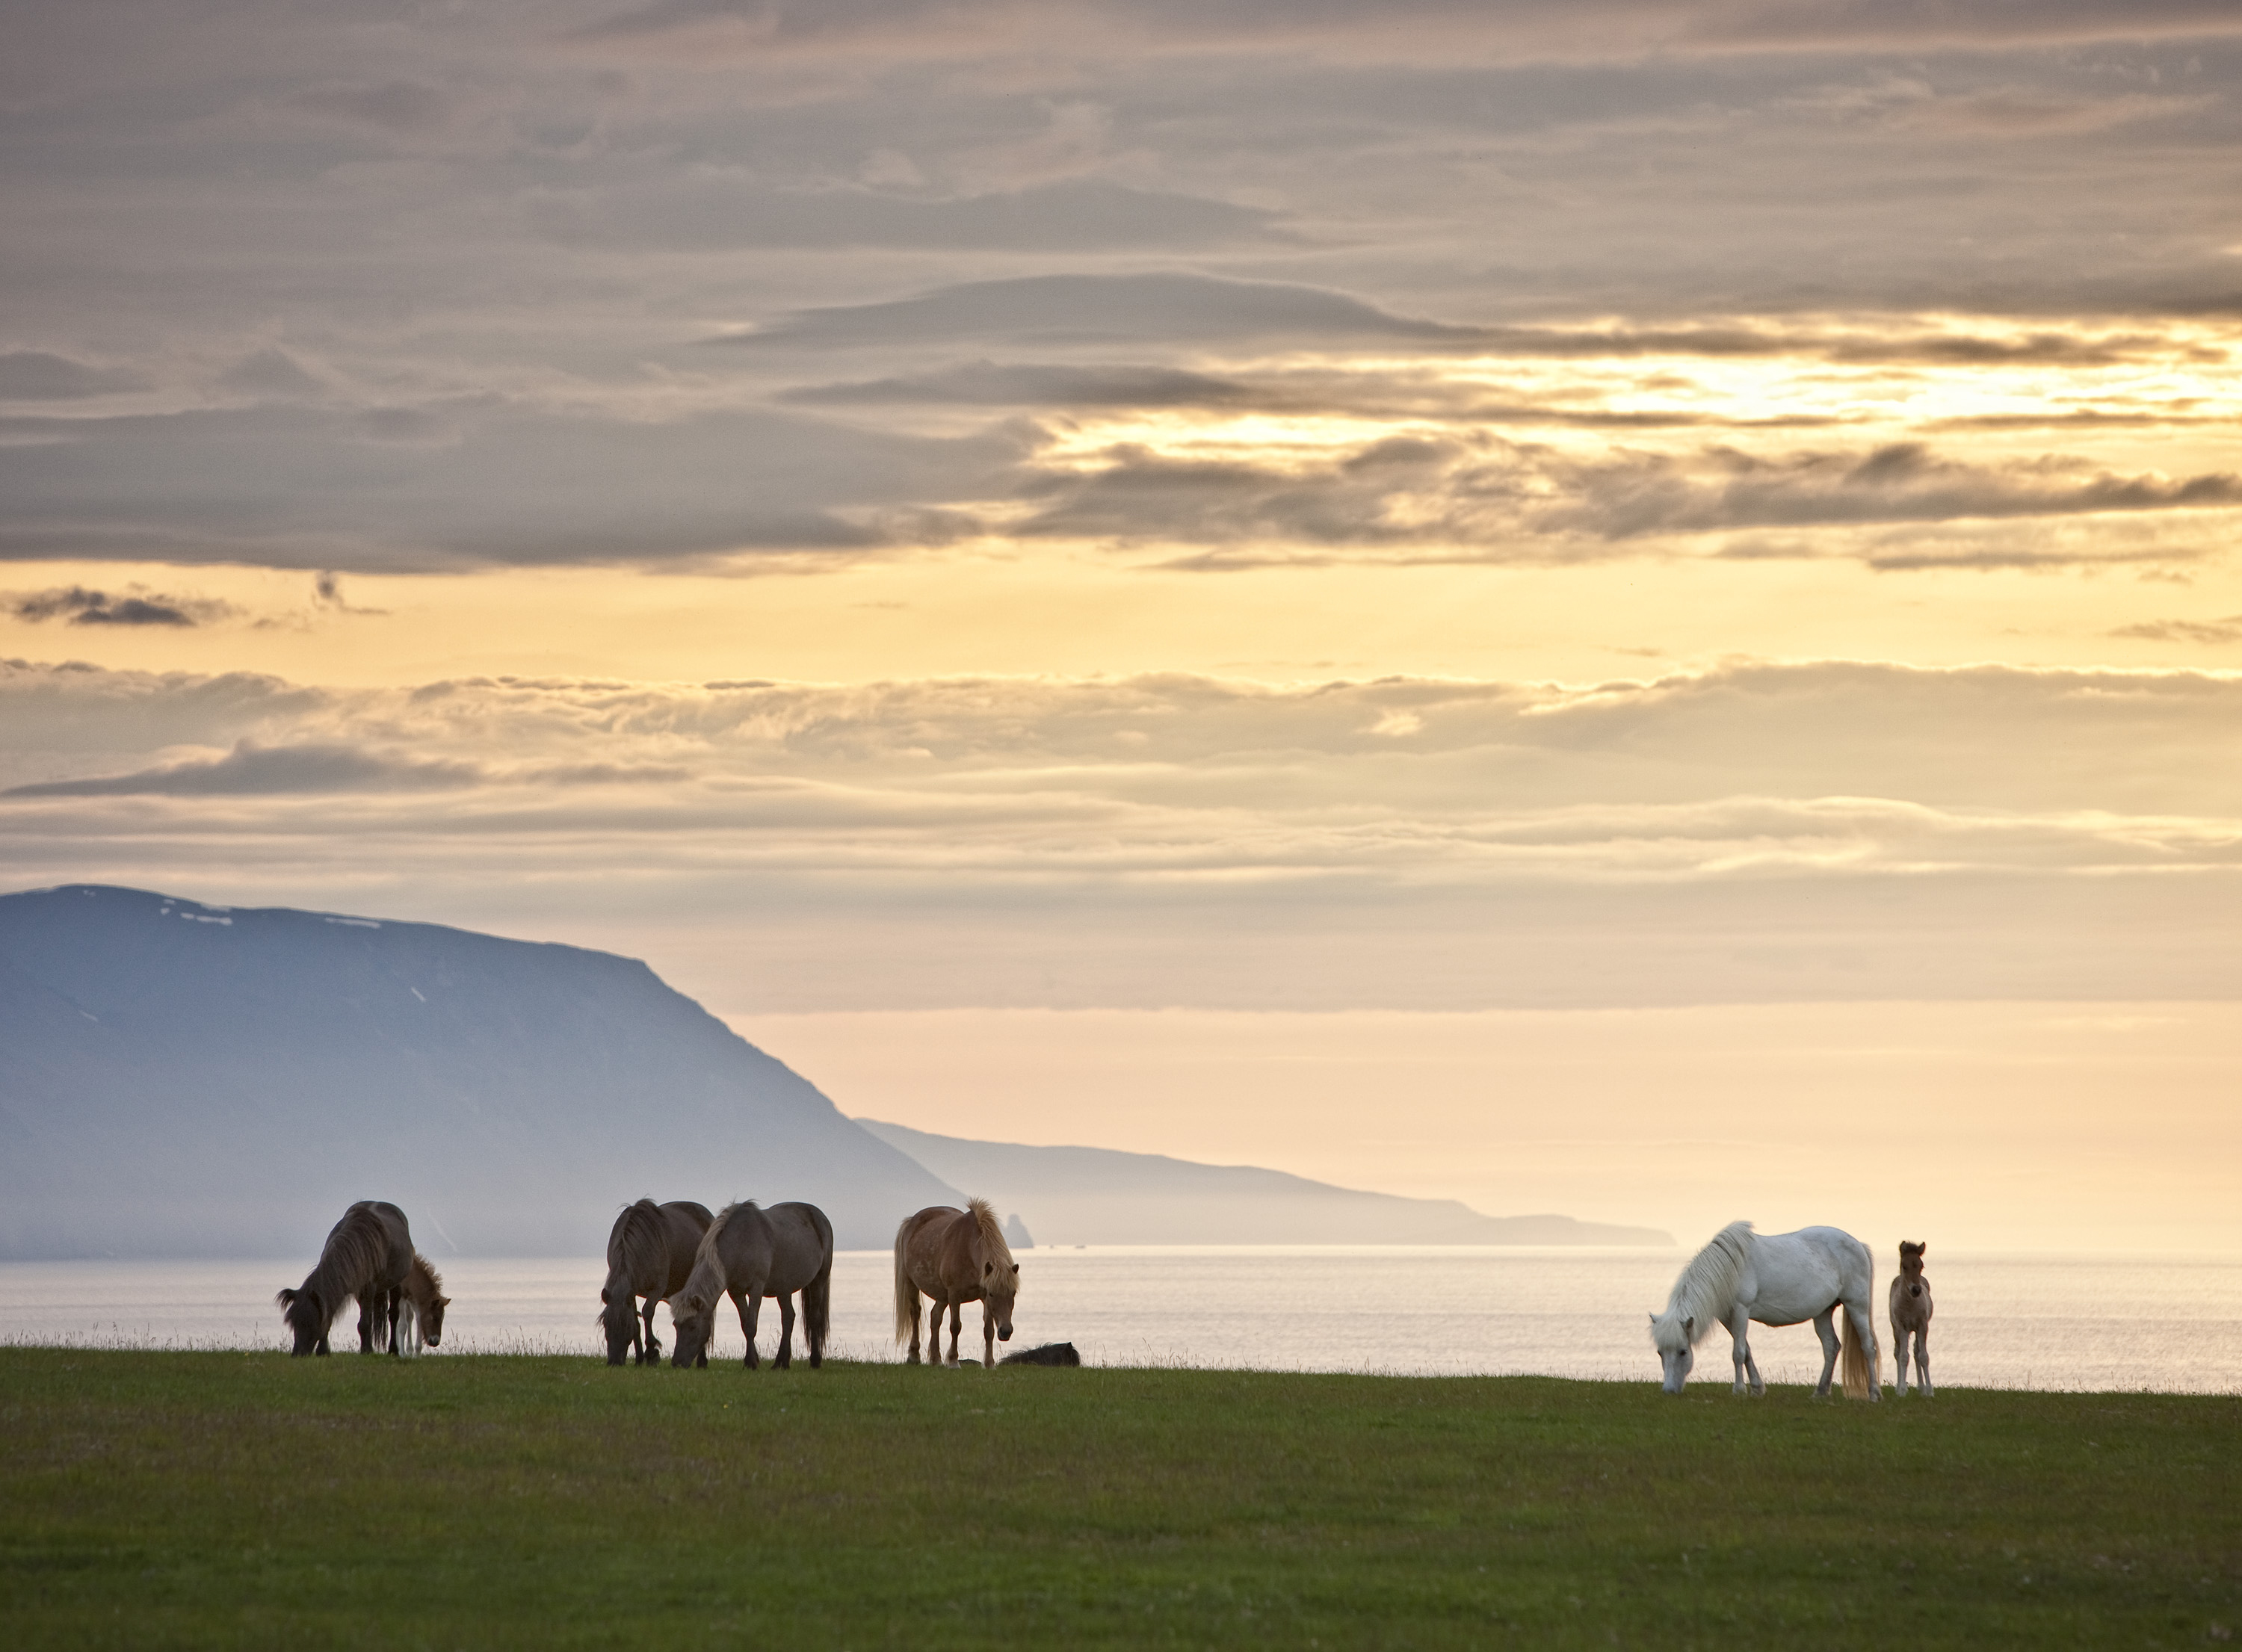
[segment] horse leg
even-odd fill
[[[1833,1324],[1833,1309],[1826,1309],[1814,1317],[1813,1324],[1824,1352],[1824,1367],[1816,1389],[1816,1396],[1827,1398],[1841,1347],[1839,1335]]]
[[[1763,1391],[1758,1372],[1750,1354],[1749,1341],[1749,1314],[1747,1310],[1738,1308],[1729,1325],[1732,1339],[1732,1360],[1734,1373],[1732,1393],[1742,1395],[1747,1392],[1747,1376],[1749,1373],[1749,1392],[1755,1394]]]
[[[959,1365],[959,1347],[962,1330],[962,1300],[952,1300],[949,1304],[948,1310],[950,1341],[950,1349],[946,1364],[954,1368]]]
[[[642,1315],[644,1350],[641,1357],[641,1363],[647,1363],[657,1361],[662,1349],[654,1329],[654,1314],[660,1298],[650,1294],[646,1298]],[[634,1343],[638,1341],[638,1324],[634,1318]]]
[[[791,1362],[791,1341],[795,1317],[793,1298],[789,1294],[781,1293],[776,1299],[780,1309],[782,1332],[778,1350],[774,1361],[775,1368],[789,1369]]]
[[[399,1343],[399,1327],[401,1314],[406,1301],[401,1287],[388,1293],[387,1309],[388,1348],[393,1356],[401,1357]]]
[[[762,1292],[760,1282],[756,1282],[743,1294],[734,1292],[734,1300],[738,1309],[747,1344],[744,1363],[746,1369],[757,1368],[758,1361],[755,1341]]]
[[[984,1314],[983,1322],[984,1352],[983,1363],[984,1368],[993,1368],[995,1359],[993,1352],[995,1339],[995,1323],[992,1308],[984,1298]]]
[[[914,1289],[911,1305],[911,1325],[907,1363],[921,1363],[921,1302],[919,1294]],[[938,1325],[935,1332],[935,1340],[938,1342]]]
[[[1933,1397],[1934,1392],[1930,1377],[1927,1344],[1928,1325],[1924,1324],[1915,1332],[1915,1355],[1917,1374],[1917,1385],[1923,1398]]]

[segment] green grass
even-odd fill
[[[2201,1645],[2242,1624],[2242,1399],[1943,1391],[1937,1400],[1848,1405],[1791,1388],[1746,1401],[1708,1382],[1669,1401],[1654,1385],[1150,1370],[962,1370],[833,1364],[822,1371],[611,1369],[583,1359],[434,1356],[422,1361],[0,1348],[0,1646],[1675,1646]]]

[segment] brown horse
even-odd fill
[[[934,1301],[928,1328],[927,1363],[937,1362],[943,1313],[948,1309],[950,1339],[949,1366],[957,1366],[963,1303],[978,1300],[983,1303],[984,1367],[994,1367],[994,1341],[1010,1339],[1019,1272],[990,1206],[983,1200],[973,1197],[963,1212],[950,1207],[929,1207],[907,1219],[899,1227],[895,1242],[896,1341],[910,1343],[909,1362],[920,1362],[920,1293]]]
[[[425,1348],[440,1346],[445,1312],[452,1299],[442,1294],[442,1279],[424,1257],[415,1252],[392,1313],[391,1350],[403,1357],[414,1357]]]
[[[415,1254],[406,1216],[395,1205],[382,1201],[359,1201],[351,1206],[328,1234],[319,1262],[299,1287],[281,1289],[276,1298],[294,1335],[293,1357],[330,1354],[329,1332],[346,1300],[354,1297],[360,1302],[360,1353],[374,1353],[377,1334],[387,1344],[391,1294],[401,1287]]]
[[[1896,1348],[1897,1392],[1905,1395],[1909,1367],[1910,1334],[1914,1337],[1914,1358],[1918,1386],[1923,1397],[1936,1397],[1929,1371],[1927,1335],[1933,1313],[1933,1302],[1923,1261],[1928,1244],[1902,1241],[1899,1245],[1901,1272],[1891,1282],[1889,1297],[1889,1316]]]
[[[798,1290],[810,1366],[819,1368],[829,1328],[833,1243],[831,1223],[816,1205],[783,1201],[765,1211],[749,1201],[729,1205],[715,1219],[700,1242],[689,1276],[671,1304],[675,1345],[672,1362],[675,1367],[706,1366],[716,1304],[727,1294],[734,1301],[748,1345],[744,1362],[751,1369],[758,1365],[755,1340],[760,1302],[766,1296],[778,1299],[782,1330],[774,1363],[778,1368],[789,1368],[795,1314],[791,1295]]]
[[[662,1348],[653,1330],[657,1303],[671,1299],[683,1286],[692,1269],[700,1242],[715,1220],[707,1207],[693,1201],[671,1201],[657,1206],[649,1199],[641,1199],[618,1214],[607,1244],[608,1274],[601,1294],[610,1366],[622,1366],[627,1351],[641,1367],[657,1361]]]

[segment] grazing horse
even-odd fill
[[[680,1291],[692,1270],[700,1242],[715,1220],[706,1207],[692,1201],[671,1201],[657,1206],[648,1198],[624,1207],[614,1224],[607,1246],[607,1279],[601,1290],[601,1322],[607,1335],[609,1365],[621,1367],[628,1352],[641,1367],[657,1361],[662,1348],[654,1332],[654,1308]],[[642,1313],[636,1304],[644,1298]]]
[[[392,1313],[391,1351],[406,1358],[416,1356],[426,1348],[440,1346],[444,1314],[452,1299],[442,1294],[442,1279],[426,1259],[415,1252]]]
[[[374,1353],[377,1333],[386,1341],[390,1295],[401,1286],[415,1254],[406,1216],[396,1206],[384,1201],[359,1201],[351,1206],[328,1234],[319,1262],[299,1287],[281,1289],[276,1298],[294,1335],[293,1357],[329,1354],[329,1332],[346,1300],[354,1297],[360,1302],[360,1353]]]
[[[829,1328],[833,1241],[831,1224],[818,1207],[787,1201],[763,1210],[750,1201],[728,1205],[713,1221],[700,1242],[689,1275],[671,1304],[675,1345],[672,1362],[676,1367],[706,1366],[716,1304],[727,1294],[733,1299],[747,1341],[745,1366],[757,1367],[755,1340],[760,1301],[766,1296],[778,1299],[782,1332],[773,1365],[789,1368],[795,1319],[792,1293],[799,1292],[810,1366],[819,1368]]]
[[[1839,1229],[1818,1226],[1781,1235],[1757,1236],[1748,1221],[1724,1227],[1676,1278],[1666,1312],[1649,1315],[1652,1340],[1662,1360],[1664,1392],[1680,1395],[1694,1363],[1694,1347],[1718,1324],[1726,1324],[1733,1338],[1734,1392],[1761,1394],[1765,1386],[1748,1344],[1750,1321],[1780,1328],[1811,1319],[1823,1348],[1825,1362],[1816,1394],[1826,1396],[1841,1348],[1831,1315],[1843,1308],[1843,1391],[1848,1398],[1879,1399],[1879,1355],[1870,1308],[1872,1258],[1867,1247]]]
[[[951,1341],[947,1365],[957,1366],[963,1303],[978,1300],[983,1303],[984,1368],[995,1366],[994,1342],[1010,1338],[1019,1272],[991,1207],[983,1199],[972,1198],[964,1212],[946,1206],[923,1208],[900,1226],[895,1242],[896,1341],[910,1343],[909,1363],[920,1362],[920,1293],[932,1298],[933,1307],[928,1323],[927,1363],[938,1363],[943,1315],[946,1307]]]
[[[1927,1335],[1933,1313],[1933,1301],[1922,1261],[1928,1244],[1902,1241],[1899,1246],[1901,1272],[1891,1281],[1889,1295],[1889,1319],[1895,1341],[1896,1391],[1903,1396],[1907,1391],[1910,1333],[1918,1386],[1923,1397],[1936,1397],[1929,1370]]]

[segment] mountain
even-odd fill
[[[866,1118],[856,1122],[952,1184],[986,1198],[1002,1212],[1015,1213],[1041,1243],[1341,1243],[1672,1246],[1671,1235],[1656,1229],[1580,1222],[1563,1215],[1485,1216],[1456,1201],[1407,1198],[1348,1189],[1259,1167],[1212,1166],[1162,1156],[1077,1147],[1033,1147],[941,1136]]]
[[[516,942],[445,927],[282,909],[227,909],[130,889],[79,885],[0,897],[0,1259],[152,1256],[311,1257],[348,1201],[384,1197],[405,1207],[428,1254],[601,1255],[615,1210],[633,1198],[809,1200],[827,1210],[843,1247],[886,1247],[904,1214],[962,1197],[906,1154],[851,1123],[809,1082],[742,1039],[637,960],[572,946]]]

